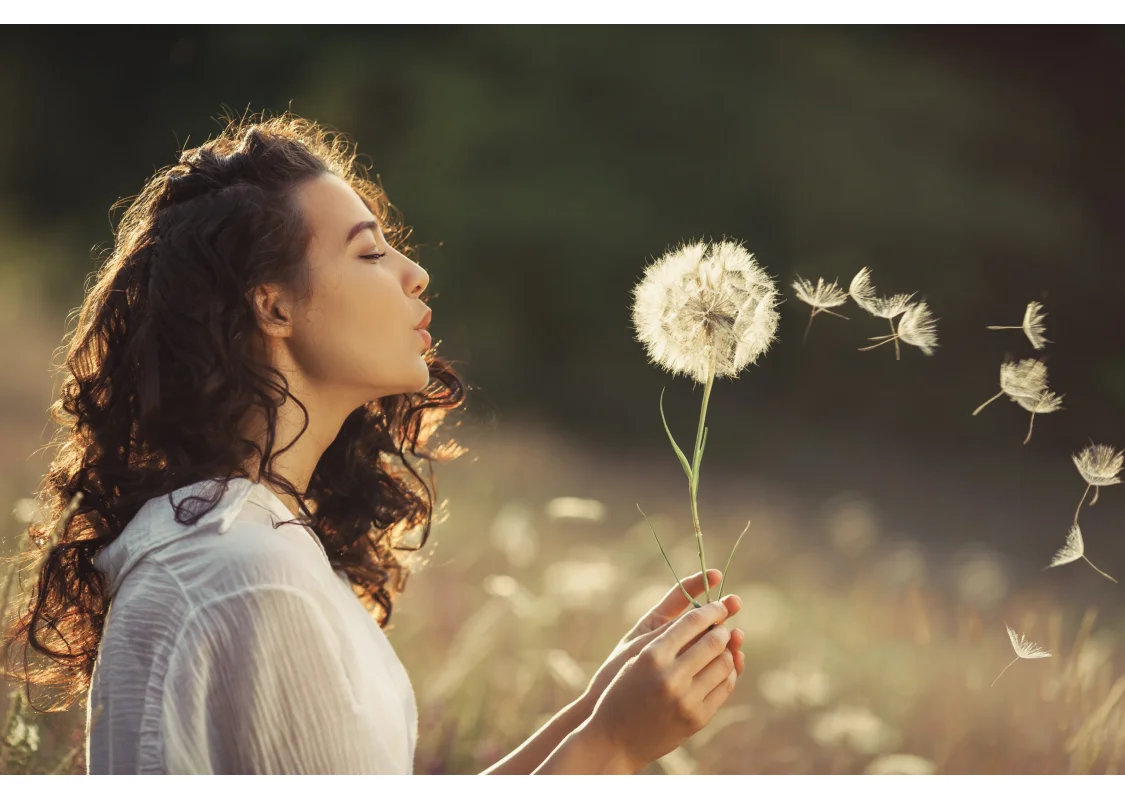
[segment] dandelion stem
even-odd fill
[[[814,308],[811,311],[808,323],[806,327],[802,341],[804,343],[807,339],[811,326],[813,320],[816,314],[818,309]]]
[[[972,415],[975,416],[988,405],[992,402],[1004,395],[1003,390],[996,395],[985,402],[981,405],[975,410],[974,410]]]
[[[818,312],[829,314],[845,320],[849,320],[849,317],[839,313],[826,308],[820,308]]]
[[[1099,495],[1100,486],[1095,486],[1095,491],[1093,499],[1092,499],[1089,504],[1092,508],[1096,503],[1098,501]]]
[[[1030,440],[1032,433],[1033,426],[1035,415],[1032,411],[1029,427],[1028,433],[1023,443],[1026,445]]]
[[[729,571],[730,564],[733,558],[734,553],[743,537],[749,528],[752,521],[748,520],[747,525],[739,536],[728,558],[726,565],[723,570],[718,594],[720,598],[723,596],[723,586]]]
[[[987,329],[992,330],[1022,329],[1022,326],[987,326]]]
[[[674,578],[684,594],[692,605],[697,605],[694,599],[686,590],[683,586],[661,545],[658,537],[654,529],[638,503],[637,507],[644,517],[657,542],[661,552],[672,573]]]
[[[896,361],[900,359],[900,349],[898,341],[898,335],[894,323],[893,319],[888,319],[888,321],[892,331],[892,335],[894,336],[896,356]]]
[[[1007,670],[1012,665],[1017,662],[1020,658],[1018,656],[1014,660],[1005,667],[989,687],[993,687],[1000,678]]]
[[[1084,555],[1081,557],[1096,571],[1103,576],[1115,583],[1119,582],[1114,578],[1101,570],[1097,567]]]
[[[699,520],[697,498],[700,464],[707,408],[715,374],[715,352],[712,346],[703,396],[692,465],[692,475],[689,486],[692,514],[699,555],[701,570],[706,576],[706,570],[702,534]],[[711,602],[710,596],[709,583],[705,580],[706,601]]]
[[[1086,488],[1078,504],[1074,518],[1074,524],[1077,524],[1078,520],[1079,513],[1088,494],[1091,486],[1088,482]],[[1093,504],[1091,501],[1091,505]]]

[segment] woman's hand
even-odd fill
[[[673,586],[663,599],[635,624],[622,638],[614,650],[594,675],[581,700],[592,709],[607,687],[628,660],[636,655],[662,632],[691,605],[678,586]],[[735,628],[731,633],[728,647],[733,658],[737,675],[741,675],[745,666],[745,658],[741,650],[744,636],[741,630]],[[699,572],[682,581],[685,590],[694,597],[704,594],[703,572]],[[726,598],[729,618],[741,609],[741,599],[734,594]],[[719,586],[722,577],[718,569],[709,569],[707,573],[711,587]]]
[[[726,603],[717,600],[700,608],[691,610],[665,628],[636,655],[629,659],[598,700],[586,725],[612,749],[614,755],[633,773],[677,748],[688,738],[704,728],[732,692],[737,678],[733,656],[728,647],[731,636],[729,629],[721,623],[730,613]]]

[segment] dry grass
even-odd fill
[[[980,558],[934,563],[900,529],[892,540],[862,499],[825,497],[816,530],[790,511],[794,500],[728,475],[739,490],[712,489],[700,502],[710,552],[727,552],[748,515],[753,520],[726,585],[745,601],[734,623],[746,630],[747,669],[730,701],[705,731],[648,770],[654,773],[862,773],[867,770],[931,768],[939,773],[1118,773],[1125,761],[1125,668],[1111,630],[1120,616],[1119,607],[1085,608],[1043,588],[1013,594]],[[671,454],[661,463],[621,462],[571,448],[565,440],[538,430],[468,431],[463,435],[470,454],[439,473],[439,494],[449,500],[449,518],[436,524],[424,553],[428,558],[396,608],[390,637],[411,675],[421,712],[416,773],[476,773],[504,755],[578,693],[617,639],[672,581],[635,504],[643,502],[679,574],[689,574],[698,562],[680,472]],[[4,724],[3,771],[82,773],[83,707],[45,718],[26,712],[11,714]],[[1003,619],[1054,653],[1050,659],[1020,662],[991,690],[988,684],[1011,657]],[[14,526],[6,513],[8,552]]]

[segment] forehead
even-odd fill
[[[297,193],[305,218],[320,247],[344,248],[348,231],[358,222],[371,219],[373,215],[363,200],[347,182],[333,174],[325,174],[303,184]]]

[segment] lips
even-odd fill
[[[430,322],[432,317],[432,310],[427,309],[421,320],[415,328],[422,338],[427,349],[432,345],[432,339],[431,335],[426,329]]]

